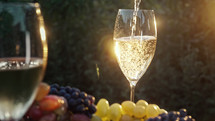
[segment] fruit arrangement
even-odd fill
[[[165,109],[160,109],[158,105],[154,104],[149,104],[144,100],[140,100],[135,103],[130,101],[125,101],[120,104],[116,103],[109,105],[109,102],[103,98],[98,101],[97,105],[95,105],[95,97],[84,92],[83,92],[76,88],[59,86],[58,84],[49,85],[45,83],[40,83],[38,91],[34,102],[29,109],[23,118],[23,121],[196,121],[192,117],[187,115],[186,109],[181,109],[178,111],[173,111],[168,113]]]
[[[90,121],[92,114],[96,113],[95,99],[93,96],[86,94],[88,93],[82,92],[76,88],[59,86],[58,84],[54,84],[50,86],[48,84],[44,83],[40,83],[38,91],[34,102],[29,109],[23,118],[24,121]]]
[[[94,121],[196,121],[192,117],[187,115],[187,113],[186,109],[181,109],[178,111],[173,111],[168,113],[165,109],[160,109],[158,105],[154,104],[149,104],[144,100],[140,100],[136,102],[136,104],[130,101],[125,101],[121,103],[121,105],[117,103],[115,103],[109,106],[109,102],[105,99],[100,99],[98,103],[97,104],[97,111],[91,120]]]

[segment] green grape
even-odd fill
[[[111,105],[108,111],[108,118],[111,120],[115,121],[119,121],[120,117],[121,119],[122,112],[122,108],[120,104],[116,103],[115,103]]]
[[[164,109],[160,109],[159,112],[159,114],[163,114],[163,113],[167,114],[168,112]]]
[[[131,116],[127,115],[122,115],[122,116],[119,121],[133,121],[133,118]]]
[[[155,117],[159,115],[159,110],[160,110],[158,106],[154,104],[149,104],[146,108],[146,114],[147,118]]]
[[[148,106],[148,102],[147,102],[144,100],[140,100],[136,102],[136,105],[140,105],[146,107]]]
[[[135,103],[134,103],[130,101],[124,101],[124,103],[123,101],[121,105],[122,105],[123,112],[128,115],[131,116],[133,115],[133,112],[135,105],[136,107]]]
[[[150,104],[153,105],[156,107],[157,107],[158,110],[160,110],[160,107],[159,106],[155,104]]]
[[[144,106],[136,105],[134,108],[133,112],[135,117],[138,118],[142,118],[146,115],[146,111]]]
[[[101,118],[106,117],[109,109],[109,103],[106,99],[102,98],[102,100],[101,98],[97,104],[97,110],[95,114]]]
[[[103,121],[109,121],[111,120],[107,117],[103,117],[102,120]]]
[[[95,115],[93,115],[91,119],[91,121],[102,121],[101,118]]]
[[[134,118],[133,121],[144,121],[144,119],[142,119]]]

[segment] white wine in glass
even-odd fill
[[[17,121],[21,119],[27,110],[34,100],[38,85],[40,81],[42,81],[44,75],[47,62],[47,57],[48,51],[45,31],[43,19],[40,8],[38,3],[14,2],[0,2],[0,121]]]
[[[155,52],[156,46],[157,36],[156,23],[155,19],[154,12],[153,10],[138,10],[136,18],[135,31],[132,29],[134,28],[133,21],[133,12],[135,11],[128,9],[119,9],[115,24],[114,34],[115,48],[115,52],[117,59],[119,65],[123,73],[129,82],[131,87],[130,100],[134,102],[134,92],[136,84],[146,71],[152,60]]]

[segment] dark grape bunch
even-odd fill
[[[192,116],[187,115],[187,110],[185,109],[181,109],[178,111],[172,111],[166,114],[165,113],[161,114],[159,116],[152,118],[150,118],[146,121],[195,121],[194,117],[193,119]]]
[[[62,96],[67,100],[69,108],[68,106],[68,108],[72,113],[77,114],[84,114],[88,116],[90,118],[92,117],[92,113],[93,115],[96,111],[96,106],[94,105],[95,101],[95,97],[92,96],[86,93],[81,91],[77,88],[73,88],[69,86],[63,87],[65,86],[60,86],[57,84],[52,84],[51,87],[49,94],[54,95]]]

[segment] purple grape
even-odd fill
[[[77,104],[75,100],[74,99],[70,99],[68,105],[69,103],[69,107],[72,108],[76,106]]]
[[[161,117],[159,116],[158,116],[154,118],[154,121],[161,121]]]
[[[86,106],[90,106],[90,100],[88,99],[84,99],[84,105]]]
[[[83,105],[78,105],[76,108],[76,112],[79,113],[84,113],[85,109],[85,106]]]
[[[71,88],[76,92],[80,92],[81,91],[77,88],[73,88],[75,87]]]
[[[57,84],[52,84],[51,87],[59,89],[61,87]]]
[[[96,108],[94,104],[95,102],[95,97],[92,96],[87,94],[86,92],[82,92],[77,88],[73,88],[69,86],[64,87],[57,84],[53,84],[52,86],[51,84],[51,89],[49,94],[54,94],[60,96],[62,96],[67,100],[69,109],[72,113],[76,114],[77,113],[84,114],[88,116],[90,119],[92,116],[92,114],[96,112]]]
[[[67,93],[69,93],[71,89],[71,87],[70,86],[66,86],[65,89]]]
[[[52,87],[50,90],[49,94],[53,94],[58,95],[58,90],[57,89]]]
[[[179,110],[180,114],[180,117],[185,117],[187,114],[187,110],[185,109],[181,109]]]
[[[65,90],[65,87],[61,86],[60,89],[61,90]]]
[[[90,95],[88,95],[87,98],[89,99],[91,103],[95,103],[95,97],[94,97]]]
[[[71,97],[75,99],[79,97],[79,92],[73,92],[71,95]]]
[[[80,97],[85,99],[86,97],[87,99],[87,93],[83,92],[81,92],[80,95]]]
[[[62,88],[59,92],[60,97],[61,96],[64,96],[66,93],[67,92],[63,89]]]
[[[194,119],[190,116],[187,115],[187,113],[186,109],[181,109],[178,111],[172,111],[167,114],[160,114],[159,116],[152,118],[150,118],[146,121],[195,121],[195,119]]]
[[[63,96],[68,100],[71,98],[71,95],[67,93]]]
[[[154,121],[154,119],[152,118],[150,118],[146,121]]]
[[[181,121],[187,121],[187,119],[183,117],[182,117],[178,120]]]
[[[89,112],[91,112],[91,114],[95,113],[96,111],[96,106],[93,104],[89,106]]]

